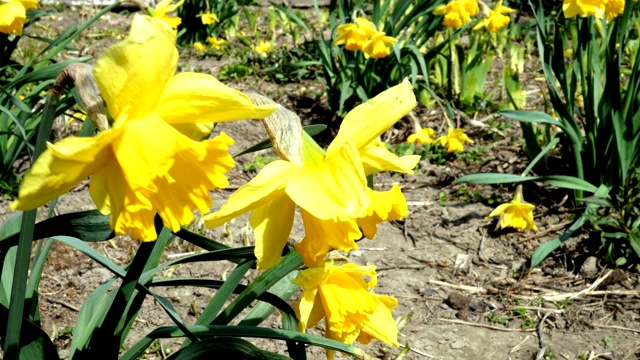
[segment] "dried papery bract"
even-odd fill
[[[107,112],[98,87],[93,77],[93,65],[77,63],[66,66],[58,76],[50,92],[57,100],[66,86],[75,86],[81,101],[87,111],[87,115],[98,130],[103,131],[109,129],[109,125],[107,117]]]

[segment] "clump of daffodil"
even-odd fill
[[[538,231],[533,218],[533,213],[534,205],[524,202],[522,194],[522,185],[518,185],[516,192],[511,202],[500,205],[490,213],[489,217],[501,216],[500,225],[501,228],[510,227],[522,231],[530,229],[537,232]]]
[[[605,11],[606,21],[610,21],[619,15],[624,11],[625,4],[625,0],[608,0],[605,5]]]
[[[181,23],[181,18],[176,16],[171,16],[167,14],[174,12],[177,8],[183,4],[185,0],[181,0],[174,4],[172,0],[163,0],[156,5],[155,9],[150,8],[148,11],[151,17],[157,18],[163,21],[169,25],[175,32]]]
[[[472,144],[474,143],[465,133],[465,129],[456,129],[450,127],[447,134],[438,138],[433,142],[447,148],[448,153],[456,152],[460,152],[464,151],[464,143],[467,142]]]
[[[499,0],[494,10],[491,10],[488,17],[479,22],[472,30],[476,30],[487,27],[486,28],[489,32],[496,33],[501,29],[505,27],[509,24],[510,20],[509,16],[505,15],[506,14],[514,13],[516,11],[508,7],[502,5],[503,0]]]
[[[396,38],[388,36],[383,32],[377,30],[374,24],[364,17],[357,17],[354,23],[342,24],[336,28],[337,36],[333,43],[336,45],[344,45],[347,50],[352,51],[358,51],[362,50],[366,58],[383,58],[389,55],[391,47],[397,42]]]
[[[471,20],[471,17],[475,15],[480,9],[476,0],[453,0],[446,4],[438,7],[434,10],[434,15],[444,15],[444,22],[446,26],[455,28],[463,26]]]
[[[0,3],[0,33],[22,35],[23,26],[26,20],[26,10],[37,9],[38,5],[37,0],[2,0]]]
[[[196,16],[200,17],[203,25],[211,25],[216,23],[220,20],[219,19],[216,14],[210,13],[203,13]]]
[[[193,48],[197,51],[201,52],[206,50],[206,46],[200,42],[196,42],[193,44]]]
[[[605,7],[608,0],[563,0],[563,11],[566,18],[571,18],[577,16],[583,17],[594,16],[597,18],[603,18],[605,15]]]
[[[313,327],[324,318],[325,322],[325,334],[327,338],[350,344],[356,341],[367,345],[373,338],[394,346],[399,346],[397,339],[398,329],[390,311],[399,304],[395,298],[388,296],[375,294],[370,290],[377,285],[377,277],[374,266],[360,266],[349,263],[341,265],[337,265],[332,262],[326,262],[318,267],[313,267],[303,271],[292,282],[304,289],[296,310],[299,321],[300,331]],[[334,354],[333,350],[327,350],[327,359],[332,359]],[[364,276],[369,277],[369,282],[365,281]]]
[[[227,44],[228,43],[227,40],[221,39],[216,38],[216,37],[211,36],[207,38],[207,42],[212,45],[215,49],[220,49],[222,46]]]
[[[432,144],[435,136],[435,130],[431,128],[419,128],[418,131],[412,134],[407,138],[407,142],[412,144],[416,143],[420,145],[428,144]]]
[[[269,51],[271,50],[272,46],[271,42],[263,40],[253,47],[253,50],[259,55],[263,57],[267,56]]]
[[[344,45],[347,50],[352,51],[358,51],[363,49],[366,43],[370,38],[373,35],[377,32],[372,22],[363,17],[359,17],[355,19],[355,23],[351,23],[339,25],[336,29],[337,36],[333,43],[336,45]]]
[[[390,152],[375,139],[411,110],[416,103],[411,84],[406,80],[400,84],[385,91],[349,112],[343,121],[336,137],[325,152],[309,136],[303,136],[302,159],[298,162],[279,160],[269,163],[248,183],[236,191],[219,211],[205,216],[205,224],[210,227],[216,227],[246,212],[251,212],[250,223],[256,240],[255,253],[258,260],[258,268],[267,268],[277,263],[291,231],[296,205],[300,207],[305,230],[305,238],[295,246],[308,266],[315,266],[322,261],[327,252],[333,249],[347,251],[358,248],[354,240],[361,237],[358,220],[367,228],[367,234],[371,236],[375,222],[397,217],[396,211],[406,215],[406,199],[395,190],[388,194],[371,193],[366,187],[366,175],[385,170],[410,173],[420,159],[418,155],[398,157]]]
[[[223,133],[212,139],[200,141],[206,131],[211,132],[211,123],[249,118],[263,118],[270,115],[276,108],[270,105],[257,106],[244,94],[226,86],[210,75],[186,72],[176,73],[178,54],[175,44],[176,35],[163,20],[135,14],[128,37],[108,50],[97,60],[93,75],[113,119],[112,127],[93,137],[68,137],[52,145],[39,157],[22,183],[17,200],[10,205],[13,210],[29,210],[44,204],[69,191],[81,181],[90,176],[89,193],[101,213],[111,215],[110,224],[117,234],[131,234],[132,238],[144,241],[156,240],[157,236],[154,225],[154,216],[159,215],[166,227],[174,231],[193,220],[193,211],[207,212],[212,202],[209,191],[228,186],[228,181],[224,174],[235,165],[227,149],[234,141]]]

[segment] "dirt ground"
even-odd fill
[[[640,359],[640,301],[640,279],[637,273],[608,269],[596,259],[583,254],[588,233],[577,237],[533,270],[528,270],[527,261],[537,246],[561,234],[572,218],[571,206],[563,204],[564,193],[532,184],[525,187],[524,198],[536,205],[536,222],[540,230],[537,234],[497,231],[495,220],[484,219],[493,208],[464,194],[479,194],[485,199],[496,193],[500,201],[509,201],[514,187],[451,185],[454,178],[479,171],[500,171],[513,174],[527,165],[519,142],[521,137],[516,127],[502,133],[502,138],[488,140],[488,129],[462,124],[476,142],[471,148],[484,148],[484,162],[472,165],[458,160],[442,165],[430,164],[424,159],[414,175],[400,177],[383,174],[376,177],[375,188],[386,189],[399,182],[408,201],[410,216],[402,222],[382,224],[374,241],[363,240],[348,257],[357,264],[376,264],[379,276],[377,293],[393,295],[400,301],[393,315],[406,321],[399,341],[411,349],[404,359]],[[44,331],[57,335],[67,326],[73,326],[83,301],[96,286],[110,277],[110,273],[75,250],[56,243],[45,268],[40,289],[40,302]],[[314,94],[321,93],[321,83],[277,85],[258,79],[229,83],[242,90],[259,90],[307,118],[324,99]],[[188,324],[203,310],[214,290],[193,288],[170,288],[158,291],[169,299]],[[215,132],[223,131],[237,141],[231,152],[236,153],[267,136],[262,124],[256,120],[219,124]],[[160,307],[148,298],[126,342],[130,345],[157,327],[172,323]],[[96,57],[127,30],[127,14],[107,14],[94,28],[112,29],[112,36],[90,42],[81,52]],[[202,277],[221,278],[233,268],[231,263],[181,265],[162,275],[166,277]],[[257,155],[272,156],[267,152],[239,157],[235,168],[229,174],[230,188],[213,193],[218,208],[235,189],[248,181],[253,174],[243,170],[243,164],[253,162]],[[228,244],[240,246],[252,240],[245,216],[235,220],[228,229],[209,230],[207,234]],[[94,208],[84,182],[60,199],[56,209],[59,214]],[[108,258],[120,265],[128,263],[138,244],[124,238],[95,245]],[[216,75],[225,59],[201,58],[186,50],[180,53],[186,66]],[[401,350],[374,342],[364,348],[367,353],[380,359],[395,359]],[[415,111],[423,126],[443,126],[436,111],[420,108]],[[412,126],[406,118],[386,135],[387,139],[403,140]],[[175,241],[167,248],[166,259],[195,250],[184,243]],[[255,344],[284,354],[284,343],[256,339]],[[63,359],[68,356],[69,336],[57,336],[55,342]],[[9,216],[8,201],[0,199],[0,222]],[[310,347],[309,359],[324,359],[324,350]],[[301,239],[301,224],[298,218],[291,236],[293,241]],[[303,102],[297,90],[302,86],[312,90]],[[162,350],[147,353],[146,359],[163,359]],[[164,349],[177,349],[178,342],[163,341]],[[278,318],[273,314],[265,326],[279,326]],[[312,333],[321,334],[321,329],[312,329]]]

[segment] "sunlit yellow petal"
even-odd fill
[[[243,119],[259,119],[269,116],[276,109],[278,105],[254,105],[248,96],[221,83],[213,76],[197,73],[182,72],[176,75],[168,81],[167,85],[158,102],[156,112],[169,124],[220,122]]]
[[[48,144],[48,149],[40,155],[21,185],[18,198],[10,207],[15,210],[30,210],[42,205],[71,190],[76,184],[85,179],[97,169],[104,165],[109,158],[109,143],[118,132],[106,131],[93,138],[70,137],[62,140],[55,144]]]
[[[301,209],[301,215],[303,220],[305,232],[305,236],[302,241],[295,245],[296,249],[303,258],[306,265],[312,267],[323,263],[323,260],[328,251],[337,249],[347,252],[358,248],[355,240],[362,236],[362,235],[355,220],[337,222],[332,220],[321,220],[312,216],[307,212]]]
[[[258,260],[257,265],[257,269],[266,269],[277,264],[281,257],[282,251],[287,243],[292,228],[295,209],[295,204],[283,193],[279,197],[253,210],[250,216],[250,224],[254,231],[255,239],[255,255]]]
[[[94,72],[94,77],[107,104],[110,114],[117,120],[126,113],[129,118],[147,115],[154,110],[165,87],[175,71],[177,63],[178,53],[175,47],[175,34],[160,20],[136,14],[133,19],[130,34],[125,40],[109,48],[97,61]]]
[[[358,148],[362,148],[370,143],[404,116],[416,106],[416,99],[410,82],[406,78],[402,83],[382,92],[378,95],[350,111],[343,120],[336,138],[332,142],[327,150],[327,157],[331,157],[346,142],[351,142]]]
[[[413,174],[413,170],[420,160],[420,155],[410,155],[399,157],[385,148],[376,146],[371,147],[368,147],[361,151],[361,157],[364,168],[367,175],[377,173],[383,171],[391,171],[409,174]]]
[[[299,171],[298,167],[285,161],[275,161],[268,164],[248,183],[241,187],[234,193],[220,210],[214,213],[206,215],[203,219],[208,227],[214,228],[223,224],[236,217],[259,207],[283,195],[284,193],[284,187],[289,177]]]

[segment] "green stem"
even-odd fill
[[[24,314],[25,298],[28,274],[29,262],[36,218],[37,210],[35,209],[23,213],[22,218],[20,236],[18,244],[14,274],[12,281],[12,286],[5,342],[3,347],[5,352],[3,357],[8,360],[18,359],[20,351],[20,340],[22,321]],[[33,155],[33,161],[34,163],[46,147],[46,143],[49,138],[52,128],[57,100],[58,99],[50,94],[47,97],[41,121],[39,125],[37,137]]]

